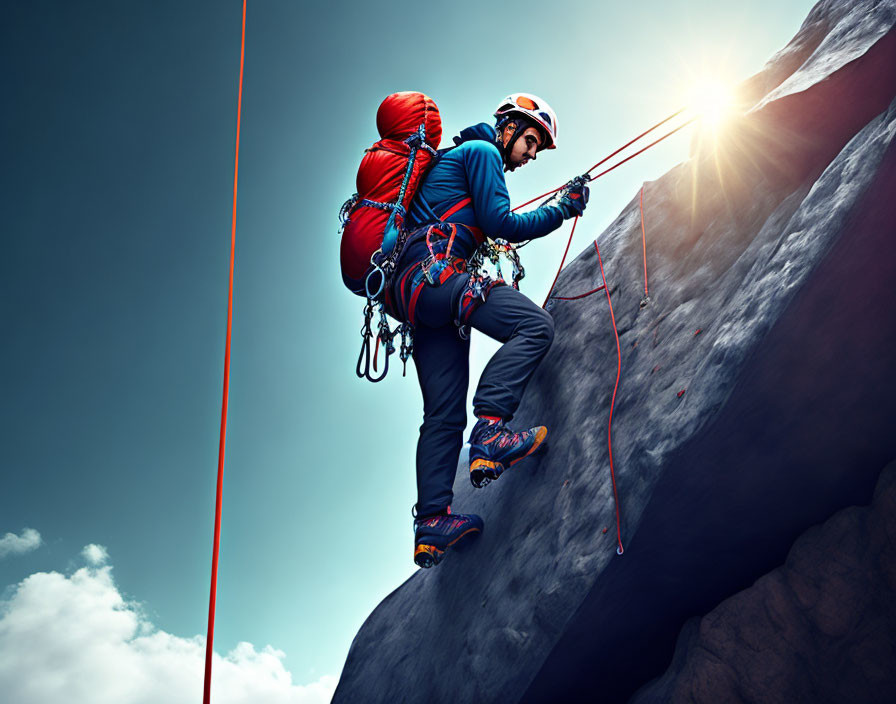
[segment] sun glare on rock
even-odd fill
[[[732,92],[725,84],[718,80],[706,79],[695,83],[690,92],[688,104],[692,112],[696,114],[704,125],[713,129],[718,129],[732,111],[734,100]]]

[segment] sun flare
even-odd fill
[[[730,88],[722,82],[714,79],[704,79],[695,83],[690,90],[688,104],[690,108],[700,119],[702,123],[714,129],[718,128],[732,112],[734,97]]]

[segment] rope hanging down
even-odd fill
[[[624,551],[621,535],[621,528],[620,511],[612,451],[612,422],[616,396],[621,376],[621,349],[610,294],[607,285],[597,240],[593,242],[598,258],[603,284],[602,288],[606,292],[617,349],[617,374],[611,401],[608,425],[608,444],[609,460],[616,512],[617,534],[617,554],[622,555]]]
[[[210,696],[217,576],[220,536],[227,412],[228,406],[233,302],[233,290],[237,201],[239,145],[245,45],[246,0],[243,0],[240,63],[233,185],[231,240],[228,293],[228,308],[226,332],[223,389],[217,475],[216,500],[212,561],[205,664],[203,703],[210,704]]]
[[[591,172],[645,136],[683,112],[686,108],[682,108],[649,128],[599,161],[586,171],[580,179],[592,181],[605,175],[676,133],[699,118],[693,118],[685,122],[624,159],[594,176],[590,176]],[[566,257],[570,247],[578,219],[576,216],[570,234],[561,262],[542,307],[551,299],[551,295],[565,263]],[[553,195],[564,188],[569,184],[565,184],[556,188],[513,208],[514,212],[541,199]],[[641,303],[643,308],[649,301],[646,282],[646,244],[645,247],[645,297]],[[643,232],[643,187],[642,194],[641,215]]]
[[[643,265],[644,271],[644,297],[640,303],[640,307],[643,308],[650,302],[647,279],[646,248],[646,236],[644,220],[643,199],[644,186],[642,185],[639,196],[640,222],[641,222],[642,240]]]
[[[554,289],[567,257],[578,221],[576,216],[561,261],[542,307],[546,307],[548,300],[579,300],[602,290],[606,293],[617,350],[617,374],[612,395],[608,425],[608,450],[611,478],[613,489],[617,530],[617,554],[622,555],[624,550],[621,534],[621,518],[612,449],[612,422],[616,397],[621,376],[621,349],[610,295],[605,276],[597,239],[594,243],[602,278],[602,285],[582,294],[566,297],[552,295]],[[641,149],[593,177],[589,174],[610,159],[663,124],[680,114],[682,109],[659,122],[592,166],[581,178],[588,180],[594,180],[610,172],[694,122],[698,118],[692,118]],[[647,278],[646,249],[646,233],[643,208],[643,185],[639,193],[639,203],[644,275],[644,296],[639,306],[643,308],[650,302]],[[564,185],[515,207],[514,211],[541,199],[553,195],[569,184]]]

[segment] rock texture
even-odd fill
[[[890,254],[896,224],[892,199],[896,189],[896,1],[820,2],[792,42],[742,88],[750,109],[712,150],[707,139],[695,139],[694,156],[644,189],[651,302],[644,310],[640,220],[637,195],[599,239],[620,334],[623,375],[614,415],[613,440],[626,553],[617,557],[613,497],[608,468],[607,424],[617,356],[605,296],[552,303],[556,340],[529,389],[515,422],[543,422],[551,428],[551,446],[480,492],[472,489],[462,462],[455,487],[455,507],[483,515],[487,530],[473,550],[453,555],[436,569],[417,573],[382,602],[362,626],[349,653],[333,702],[402,701],[469,702],[622,701],[668,666],[682,624],[712,608],[781,563],[798,535],[846,506],[868,502],[881,466],[896,454],[896,379],[892,367],[896,328],[892,307],[896,262]],[[558,295],[572,295],[592,289],[600,279],[595,249],[590,246],[562,273]]]
[[[851,702],[890,704],[896,700],[896,479],[896,463],[892,463],[883,471],[870,507],[846,509],[798,538],[784,565],[758,580],[752,587],[728,599],[703,618],[689,621],[679,640],[672,666],[662,678],[639,691],[631,704],[659,702],[698,704],[745,703],[817,704]]]

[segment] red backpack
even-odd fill
[[[441,122],[438,108],[432,99],[420,92],[399,92],[385,97],[377,112],[377,126],[381,139],[367,149],[359,168],[356,181],[357,192],[342,208],[343,227],[340,254],[343,282],[353,293],[376,299],[384,281],[380,276],[375,284],[368,286],[368,276],[393,253],[409,206],[436,153],[441,137]]]

